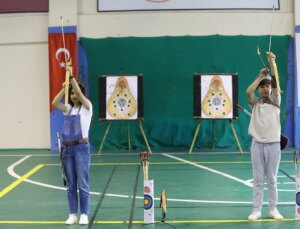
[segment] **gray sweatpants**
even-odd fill
[[[277,204],[278,199],[277,186],[277,173],[278,173],[281,156],[280,144],[279,142],[273,143],[258,143],[252,140],[251,151],[251,156],[253,172],[253,210],[260,210],[262,209],[264,189],[264,178],[267,177],[267,182],[269,198],[269,210],[275,209]]]

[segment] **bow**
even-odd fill
[[[279,76],[276,62],[275,61],[275,57],[271,57],[270,55],[271,53],[272,35],[273,20],[274,10],[274,4],[273,7],[272,14],[271,29],[269,41],[269,48],[268,52],[265,52],[261,53],[258,46],[257,47],[257,53],[260,59],[264,66],[265,68],[266,66],[261,56],[262,54],[266,54],[268,56],[268,60],[269,68],[271,72],[272,77],[275,81],[275,86],[278,90],[278,92],[282,93],[280,86]]]
[[[272,77],[273,75],[275,78],[275,84],[277,88],[280,93],[282,92],[280,86],[279,76],[277,68],[277,65],[275,61],[275,58],[269,58],[269,63],[271,70]]]
[[[69,87],[71,71],[72,61],[71,57],[68,62],[66,53],[64,53],[65,55],[65,66],[66,70],[65,79],[65,106],[69,105],[68,104],[69,96]],[[64,49],[66,50],[65,39],[64,35],[63,20],[62,15],[61,18],[61,24],[62,36]]]
[[[61,161],[62,171],[62,175],[64,187],[66,187],[67,183],[66,175],[65,173],[65,169],[64,165],[63,158],[62,154],[63,150],[61,142],[60,134],[61,133],[57,132],[58,146],[59,152],[59,156]]]
[[[65,106],[69,105],[68,104],[69,94],[69,87],[71,72],[70,67],[71,69],[72,64],[72,60],[71,59],[67,62],[66,63],[66,68],[65,83]]]

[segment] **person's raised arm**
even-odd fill
[[[64,90],[65,85],[63,83],[63,87],[62,89],[55,97],[52,102],[52,105],[56,108],[63,112],[66,112],[67,110],[67,106],[66,108],[65,104],[61,103],[61,99],[62,99],[65,93],[65,88]]]
[[[252,82],[246,90],[246,94],[248,99],[248,103],[252,106],[255,100],[255,91],[263,77],[264,77],[268,74],[269,70],[268,68],[263,68],[260,72],[259,76]]]
[[[275,83],[272,83],[272,92],[277,96],[279,94],[280,90],[279,82],[276,81],[279,81],[279,77],[276,63],[275,61],[276,57],[272,52],[268,52],[270,53],[267,53],[268,57],[268,59],[271,71],[272,81]]]
[[[74,91],[74,92],[83,106],[88,110],[90,109],[90,105],[89,101],[82,92],[79,86],[77,81],[76,80],[73,76],[72,72],[72,68],[70,68],[71,74],[70,80],[72,87]]]
[[[82,92],[79,86],[77,81],[74,77],[73,74],[73,70],[72,66],[67,66],[67,71],[70,71],[70,82],[74,91],[74,92],[81,103],[88,111],[90,109],[90,105],[89,101]]]

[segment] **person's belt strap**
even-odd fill
[[[78,139],[73,141],[67,142],[65,142],[61,143],[65,146],[72,146],[80,144],[86,142],[90,141],[89,140],[88,138],[81,138],[83,139]]]

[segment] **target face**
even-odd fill
[[[297,206],[300,206],[300,193],[299,191],[296,195],[296,202]]]
[[[142,75],[101,75],[98,82],[99,86],[99,93],[98,97],[99,101],[99,118],[103,120],[132,120],[144,117],[143,116],[143,80]]]
[[[196,73],[194,76],[194,118],[215,119],[228,119],[237,118],[238,114],[237,106],[233,105],[237,103],[237,78],[238,74],[217,74],[219,73],[211,74],[200,74]]]
[[[144,209],[147,210],[151,209],[153,205],[153,198],[149,195],[145,194],[144,197]]]

